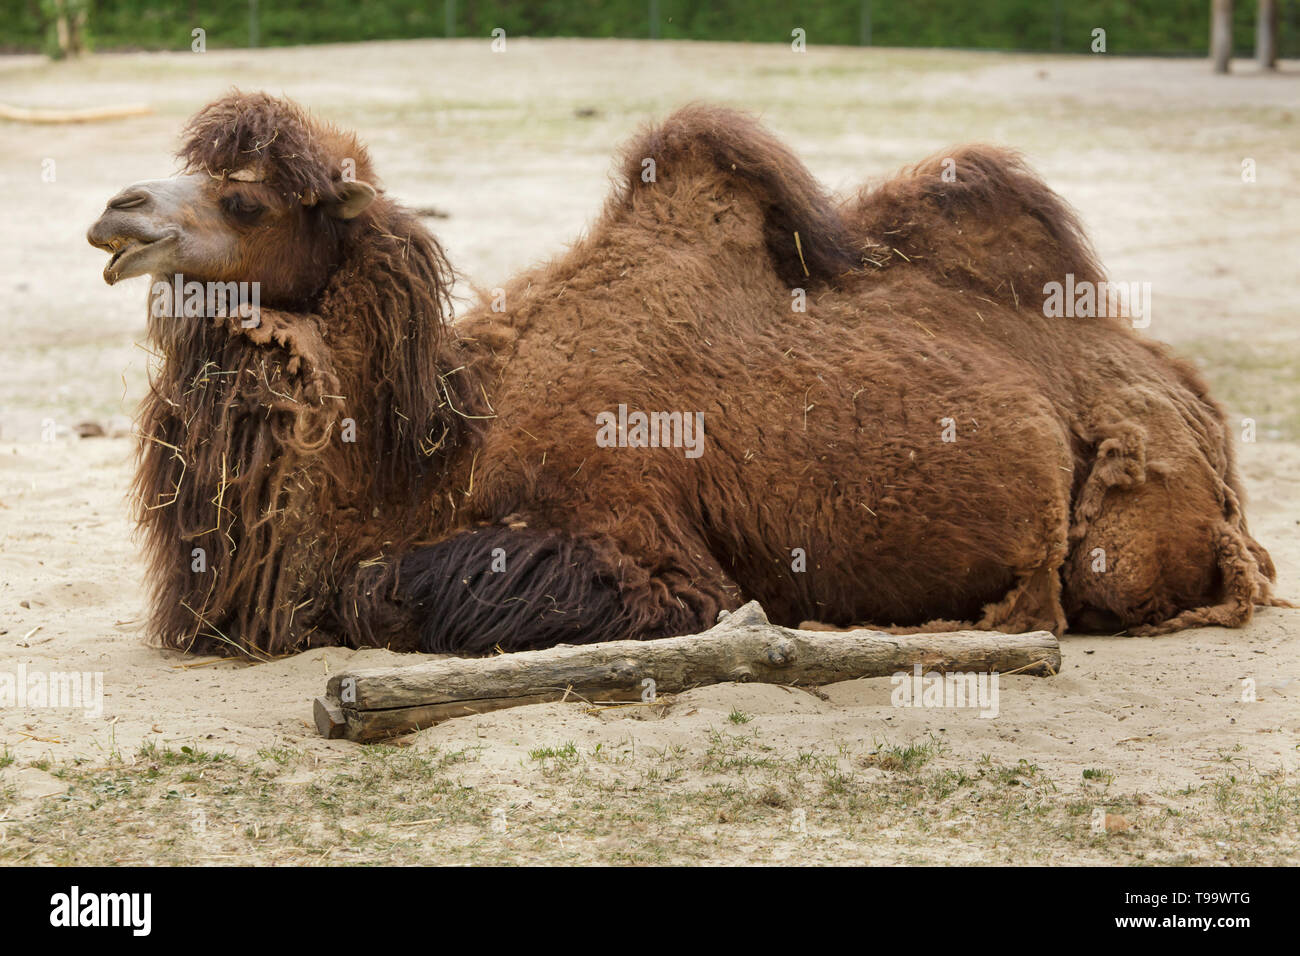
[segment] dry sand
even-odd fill
[[[1010,56],[920,51],[813,50],[801,57],[780,46],[513,40],[503,56],[475,40],[96,58],[59,66],[31,58],[0,59],[0,101],[34,108],[148,101],[158,113],[112,123],[51,127],[0,125],[0,168],[8,203],[0,255],[0,670],[102,672],[103,715],[55,709],[0,709],[0,860],[23,862],[461,861],[1295,862],[1300,859],[1300,611],[1265,609],[1243,630],[1204,629],[1153,639],[1066,636],[1060,677],[1002,679],[999,716],[891,707],[888,679],[855,681],[809,691],[743,684],[700,688],[656,706],[594,712],[580,704],[539,705],[453,721],[383,749],[318,738],[309,703],[338,669],[419,660],[383,651],[320,650],[264,665],[200,662],[143,644],[141,567],[126,511],[132,439],[75,437],[75,424],[130,416],[144,389],[143,278],[109,290],[101,281],[102,257],[81,238],[108,196],[128,182],[173,171],[168,157],[184,117],[233,83],[287,93],[364,135],[393,194],[448,215],[430,222],[469,282],[490,286],[575,237],[600,206],[613,148],[644,119],[696,98],[757,108],[829,185],[842,191],[955,142],[977,139],[1016,144],[1083,214],[1114,277],[1154,283],[1154,334],[1199,360],[1233,417],[1258,422],[1258,442],[1240,445],[1252,529],[1277,560],[1281,595],[1300,599],[1300,419],[1295,412],[1300,184],[1298,66],[1279,76],[1212,77],[1200,61]],[[1259,181],[1241,183],[1241,160],[1254,158]],[[1244,678],[1255,679],[1258,701],[1242,702]],[[55,181],[41,181],[43,161],[54,160]]]

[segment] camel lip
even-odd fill
[[[107,284],[112,285],[121,279],[133,277],[149,271],[148,267],[141,267],[140,259],[176,237],[169,235],[163,235],[154,239],[117,237],[98,244],[112,254],[103,271],[103,277]]]

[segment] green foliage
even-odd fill
[[[1105,28],[1107,53],[1207,54],[1210,0],[820,0],[816,4],[789,0],[393,0],[256,0],[257,44],[264,46],[448,36],[487,38],[499,26],[510,36],[622,37],[789,43],[793,29],[803,29],[808,45],[869,43],[880,46],[1091,52],[1093,29]],[[90,5],[89,25],[99,49],[189,49],[193,28],[205,29],[208,50],[251,45],[251,0],[68,0]],[[40,50],[52,28],[48,0],[0,0],[0,51]],[[1282,56],[1300,56],[1300,0],[1282,0],[1279,43]],[[1241,56],[1253,49],[1255,1],[1239,0],[1235,6],[1235,47]]]

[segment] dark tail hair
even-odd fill
[[[586,644],[636,636],[635,621],[626,609],[618,583],[603,569],[589,545],[563,532],[490,526],[464,530],[440,543],[415,550],[402,559],[400,595],[420,627],[420,651],[481,656],[499,650],[509,652],[550,647],[560,643]]]

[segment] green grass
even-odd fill
[[[792,0],[719,0],[704,5],[686,0],[660,0],[653,25],[645,0],[605,0],[597,4],[527,2],[523,0],[478,0],[448,7],[436,0],[374,0],[363,7],[338,0],[325,0],[309,5],[261,5],[257,22],[258,43],[265,46],[440,36],[486,38],[495,27],[512,36],[625,37],[790,43],[792,27],[804,30],[809,44],[859,44],[865,31],[860,0],[826,0],[813,6]],[[1026,49],[1088,52],[1094,27],[1107,28],[1107,49],[1112,52],[1168,52],[1204,55],[1207,47],[1206,7],[1200,0],[1128,0],[1118,8],[1111,0],[1082,0],[1056,8],[1039,0],[989,0],[977,5],[958,0],[873,0],[869,22],[871,43],[886,46],[954,46],[1005,50]],[[88,35],[93,48],[189,49],[191,27],[203,27],[210,50],[251,44],[248,8],[240,3],[197,0],[179,11],[162,0],[99,0],[91,6]],[[0,13],[8,24],[4,48],[57,50],[47,3],[1,0]],[[1234,43],[1241,53],[1252,49],[1253,4],[1238,3],[1234,13]],[[1284,16],[1279,41],[1282,55],[1295,55],[1298,41]]]
[[[933,736],[925,741],[903,746],[878,743],[877,750],[867,756],[866,761],[870,766],[889,771],[901,771],[910,773],[920,769],[941,753],[943,744]]]
[[[280,746],[247,758],[188,747],[145,746],[129,758],[59,764],[66,791],[41,800],[21,819],[8,823],[0,863],[375,863],[466,862],[508,864],[526,860],[551,863],[827,862],[870,859],[888,862],[1049,862],[1068,852],[1078,862],[1296,863],[1294,821],[1300,813],[1300,786],[1282,774],[1264,775],[1236,767],[1207,784],[1160,793],[1097,793],[1096,782],[1112,783],[1109,772],[1089,768],[1070,785],[1025,758],[1012,762],[952,755],[933,738],[863,749],[849,741],[784,755],[757,733],[712,733],[703,749],[600,747],[585,752],[571,742],[529,751],[530,760],[506,780],[479,765],[477,751],[381,746],[352,750],[323,765],[307,753]],[[1092,820],[1098,811],[1131,821],[1124,832],[1093,833]]]

